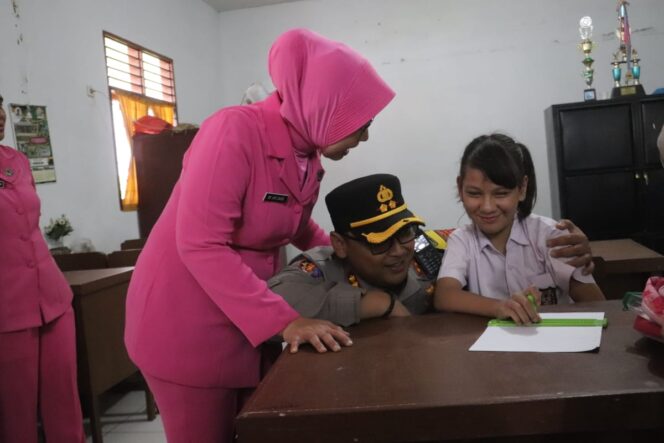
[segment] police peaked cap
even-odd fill
[[[356,179],[341,185],[326,195],[325,200],[335,231],[342,234],[350,232],[370,243],[379,243],[388,239],[404,226],[413,223],[424,225],[424,221],[415,215],[407,208],[402,195],[400,181],[396,176],[389,174],[375,174]]]

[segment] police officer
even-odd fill
[[[364,319],[422,314],[432,310],[432,296],[435,280],[427,277],[414,259],[414,245],[419,226],[424,224],[423,220],[412,213],[404,202],[398,177],[387,174],[376,174],[353,180],[336,188],[326,196],[326,203],[334,228],[330,235],[332,245],[310,249],[295,258],[289,265],[268,281],[269,288],[283,297],[301,316],[325,319],[346,327]],[[563,220],[557,227],[570,233],[548,240],[554,256],[572,258],[568,263],[584,268],[584,272],[592,272],[592,259],[587,237],[570,220]]]
[[[424,224],[423,220],[412,213],[405,204],[398,177],[387,174],[376,174],[353,180],[338,187],[325,197],[334,228],[331,237],[332,246],[316,247],[296,257],[292,263],[268,282],[271,289],[284,297],[289,304],[302,315],[325,319],[344,326],[358,323],[361,319],[422,314],[430,310],[432,305],[433,280],[426,277],[414,260],[414,241],[418,232],[417,227]]]

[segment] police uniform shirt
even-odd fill
[[[284,298],[303,317],[324,319],[343,326],[360,323],[360,303],[362,295],[371,289],[384,290],[373,286],[355,275],[344,261],[335,256],[331,247],[327,246],[311,249],[298,256],[283,270],[268,281],[270,289]],[[397,299],[413,314],[423,314],[431,310],[434,287],[433,280],[427,279],[414,261],[408,273],[406,283],[396,295]]]

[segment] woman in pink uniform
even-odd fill
[[[71,305],[73,295],[67,282],[54,261],[39,228],[40,202],[36,192],[28,159],[22,153],[0,144],[0,271],[0,443],[37,443],[38,412],[41,418],[46,439],[50,443],[79,443],[85,440],[77,388],[74,316]],[[3,99],[0,95],[0,141],[4,138],[6,114],[2,107]]]
[[[291,242],[302,250],[329,243],[329,238],[310,217],[324,173],[319,156],[339,160],[368,136],[368,125],[395,95],[365,59],[348,47],[304,29],[295,29],[280,35],[269,52],[269,71],[277,91],[263,101],[247,106],[238,106],[222,109],[204,121],[185,157],[181,176],[137,263],[128,294],[125,339],[130,356],[143,373],[156,398],[169,442],[227,442],[233,438],[233,421],[245,396],[259,382],[261,343],[279,333],[295,353],[299,344],[310,342],[320,353],[352,344],[346,331],[326,321],[301,318],[281,297],[268,290],[265,281],[279,269],[279,248]]]

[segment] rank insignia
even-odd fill
[[[396,209],[397,203],[393,200],[394,194],[392,190],[383,185],[380,185],[379,190],[377,195],[377,199],[381,204],[379,208],[380,212],[384,213],[391,209]]]
[[[348,275],[348,282],[351,286],[356,287],[360,287],[357,277],[353,274],[352,273]]]
[[[424,272],[420,266],[415,260],[412,261],[412,266],[414,269],[418,277],[426,277],[425,273]]]

